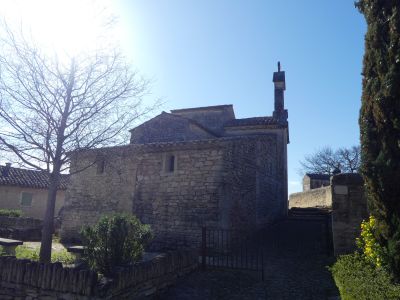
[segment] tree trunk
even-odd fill
[[[60,168],[59,164],[57,164],[50,175],[47,203],[43,224],[41,241],[40,254],[40,263],[51,263],[52,236],[54,229],[54,215],[56,198],[60,180]]]

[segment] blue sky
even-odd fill
[[[366,26],[362,15],[355,9],[353,1],[340,0],[334,1],[288,0],[284,1],[260,0],[243,1],[235,0],[119,0],[117,9],[124,32],[121,41],[134,65],[142,75],[153,80],[151,94],[148,99],[162,98],[165,102],[163,110],[179,108],[225,104],[233,104],[237,118],[271,115],[273,108],[273,93],[272,74],[279,59],[286,74],[287,88],[285,96],[285,105],[289,112],[290,140],[288,147],[289,193],[301,190],[301,179],[298,174],[299,162],[304,156],[326,145],[334,147],[349,146],[359,144],[358,116],[360,107],[362,58]]]
[[[151,94],[147,96],[146,101],[163,100],[165,104],[155,114],[172,109],[225,104],[233,104],[237,118],[272,115],[273,107],[273,93],[272,74],[277,68],[277,61],[281,61],[282,67],[286,72],[286,84],[285,105],[289,112],[290,142],[288,147],[289,193],[301,190],[301,179],[298,174],[299,162],[305,156],[327,145],[334,147],[348,147],[359,143],[358,117],[360,105],[362,59],[366,26],[362,15],[355,9],[353,0],[322,1],[309,0],[153,0],[35,0],[3,0],[2,12],[7,18],[30,25],[40,39],[68,52],[91,47],[91,38],[98,35],[100,15],[97,10],[104,3],[119,19],[115,33],[110,40],[119,40],[129,59],[142,76],[152,81]]]

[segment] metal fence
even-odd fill
[[[202,230],[201,261],[203,269],[210,268],[225,268],[259,272],[263,281],[264,279],[264,250],[262,244],[258,242],[258,240],[253,238],[243,231],[237,230],[209,229],[203,226]]]

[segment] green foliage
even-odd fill
[[[374,217],[370,216],[369,220],[361,222],[361,233],[360,238],[356,238],[356,243],[358,247],[362,252],[365,260],[370,263],[377,267],[387,266],[387,259],[386,255],[385,250],[376,240],[375,235],[377,230],[376,225],[376,221]]]
[[[141,223],[135,216],[124,214],[116,214],[109,216],[103,216],[93,227],[85,227],[82,231],[83,241],[86,248],[85,257],[90,267],[107,276],[112,276],[116,267],[128,265],[138,261],[141,257],[146,243],[150,241],[151,235],[150,227]]]
[[[69,265],[74,263],[75,261],[75,257],[65,249],[58,251],[54,251],[53,249],[51,256],[51,262],[61,262],[62,264]]]
[[[33,261],[38,261],[39,259],[39,249],[35,249],[22,245],[17,247],[16,248],[16,257],[19,259],[29,259]]]
[[[336,284],[340,292],[341,298],[343,300],[383,300],[400,299],[400,285],[394,284],[392,279],[388,272],[383,268],[377,268],[366,261],[362,255],[356,253],[354,254],[341,256],[331,268],[332,273]]]
[[[400,280],[400,143],[400,1],[396,0],[379,1],[373,0],[359,0],[356,5],[365,17],[368,27],[365,39],[365,52],[363,64],[363,85],[362,104],[359,121],[360,126],[362,163],[361,168],[367,191],[369,209],[376,219],[376,231],[375,235],[378,243],[384,248],[388,256],[388,265],[391,272]]]
[[[7,209],[0,209],[0,216],[13,217],[21,217],[23,214],[21,210]]]
[[[39,259],[39,249],[37,248],[33,248],[22,245],[15,248],[16,255],[16,258],[21,259],[28,259],[34,261],[38,261]],[[55,251],[53,250],[51,258],[51,262],[60,262],[64,264],[70,264],[74,263],[75,258],[72,254],[68,253],[66,249],[61,249],[63,250],[59,250]],[[0,247],[0,256],[5,254],[5,253],[1,246]]]

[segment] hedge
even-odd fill
[[[15,217],[20,217],[22,216],[22,212],[21,210],[7,209],[0,209],[0,216]]]
[[[400,299],[400,285],[394,284],[391,277],[385,269],[381,268],[377,268],[365,261],[361,254],[356,253],[339,257],[336,263],[330,268],[336,284],[340,292],[341,298],[343,300],[381,300]]]

